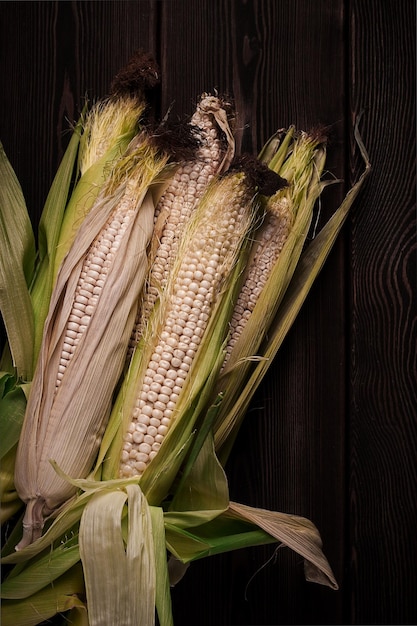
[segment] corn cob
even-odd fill
[[[130,188],[130,182],[128,182],[126,193],[118,207],[112,212],[102,230],[92,245],[87,255],[76,286],[72,308],[64,333],[63,351],[61,352],[56,383],[56,391],[59,386],[81,339],[83,334],[87,329],[101,294],[113,260],[122,238],[135,214],[135,209]]]
[[[78,232],[75,242],[62,265],[52,297],[39,359],[30,394],[17,453],[15,483],[20,497],[27,505],[23,525],[23,537],[16,549],[20,549],[40,536],[45,519],[74,494],[75,488],[55,472],[49,460],[54,460],[64,473],[73,477],[85,477],[91,469],[110,410],[113,391],[122,370],[129,337],[136,310],[136,303],[145,278],[147,265],[146,249],[151,237],[153,226],[154,203],[149,186],[154,183],[167,161],[168,156],[159,156],[142,135],[131,149],[131,154],[120,162],[106,188]]]
[[[293,218],[288,195],[284,195],[281,190],[269,198],[266,205],[266,214],[262,225],[256,234],[252,252],[245,274],[245,278],[235,305],[232,317],[230,321],[230,333],[226,351],[224,367],[234,347],[254,309],[259,296],[267,281],[288,237],[293,222]]]
[[[231,274],[243,242],[253,221],[255,192],[249,174],[233,172],[211,185],[199,204],[183,236],[178,257],[173,269],[159,308],[148,324],[144,340],[146,349],[135,387],[136,397],[131,410],[127,408],[127,421],[123,440],[119,472],[120,477],[141,476],[161,447],[169,430],[180,414],[179,407],[182,401],[186,402],[193,376],[193,364],[203,345],[204,335],[226,280]]]
[[[219,97],[203,94],[190,121],[192,134],[197,138],[199,145],[193,160],[188,160],[180,164],[169,185],[157,205],[155,213],[155,230],[153,251],[151,255],[151,267],[147,282],[147,288],[139,308],[129,347],[128,360],[143,333],[144,326],[161,291],[165,286],[176,255],[183,231],[198,201],[215,175],[227,170],[234,154],[234,141],[230,125],[232,113],[231,105]]]
[[[297,239],[301,242],[305,240],[311,220],[314,203],[322,188],[316,182],[323,168],[323,136],[316,131],[310,133],[300,132],[294,137],[294,130],[292,126],[282,140],[280,148],[269,164],[288,180],[288,185],[267,199],[265,220],[255,236],[250,260],[246,269],[241,289],[231,321],[231,328],[223,370],[226,366],[233,352],[233,365],[236,360],[245,356],[242,351],[247,348],[240,340],[240,349],[234,352],[236,346],[272,273],[280,270],[279,261],[284,247],[291,248]],[[282,285],[279,289],[282,295],[294,268],[294,261],[302,251],[300,246],[298,252],[282,262]],[[300,231],[295,238],[295,230],[292,234],[292,243],[288,240],[295,224]],[[292,257],[292,264],[286,270],[286,265]],[[280,297],[277,293],[277,304]]]

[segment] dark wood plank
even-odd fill
[[[3,5],[3,17],[1,21],[2,61],[1,81],[2,141],[6,152],[19,178],[33,221],[37,223],[43,203],[58,161],[57,153],[62,142],[62,137],[57,138],[56,125],[56,99],[57,95],[56,72],[56,42],[54,26],[57,14],[57,3],[48,3],[16,2]],[[63,74],[60,81],[64,82]]]
[[[417,422],[417,381],[416,348],[417,344],[415,122],[415,27],[415,3],[404,1],[392,3],[365,3],[354,0],[351,4],[352,43],[351,106],[354,114],[364,109],[363,134],[374,168],[361,201],[361,210],[355,212],[352,222],[351,245],[352,282],[351,287],[351,430],[350,453],[350,548],[352,623],[415,624],[417,619],[416,570],[417,543],[415,539],[417,475],[416,468]],[[358,161],[352,160],[354,175],[359,168]]]

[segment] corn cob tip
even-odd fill
[[[150,126],[148,129],[149,139],[158,151],[170,155],[170,160],[177,162],[194,160],[200,144],[197,136],[193,127],[188,124],[180,120],[176,120],[166,117],[158,126],[153,129]]]
[[[160,74],[159,67],[152,55],[139,48],[132,56],[124,67],[114,76],[110,89],[111,95],[118,97],[122,95],[130,95],[141,94],[147,90],[153,89],[160,82]]]
[[[196,108],[205,113],[212,113],[221,109],[225,112],[230,123],[234,122],[235,114],[235,106],[234,99],[226,93],[219,95],[215,89],[213,94],[207,92],[203,92],[200,97]]]
[[[250,184],[255,188],[260,195],[271,196],[279,190],[287,186],[287,181],[268,167],[257,158],[249,154],[244,154],[233,161],[231,165],[230,171],[237,170],[243,170]]]
[[[326,144],[328,140],[331,133],[330,128],[322,124],[318,124],[318,125],[311,128],[306,134],[313,141],[318,144]]]

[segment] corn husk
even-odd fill
[[[18,379],[30,380],[33,372],[33,344],[34,326],[33,311],[29,291],[29,286],[33,276],[35,261],[35,241],[22,190],[15,174],[0,143],[0,175],[2,182],[0,188],[0,308],[9,341],[8,347],[11,353],[12,367],[16,369]],[[3,363],[1,369],[6,368]]]
[[[152,531],[152,520],[148,503],[138,485],[128,485],[125,490],[98,493],[90,501],[84,510],[80,525],[80,554],[84,572],[89,613],[89,622],[91,626],[112,623],[117,623],[123,626],[134,626],[138,624],[154,624],[156,585],[155,549]],[[122,512],[127,502],[127,521]],[[122,585],[114,584],[114,580],[123,581]],[[107,575],[112,571],[112,576]]]

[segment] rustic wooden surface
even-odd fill
[[[153,102],[160,116],[172,105],[173,115],[190,114],[200,92],[216,89],[233,95],[239,115],[238,149],[255,153],[276,129],[293,123],[301,129],[324,124],[330,131],[329,171],[344,181],[329,188],[323,196],[320,225],[333,212],[363,167],[352,138],[353,122],[363,110],[361,129],[374,169],[332,253],[248,413],[227,468],[232,498],[246,504],[307,516],[320,528],[326,554],[341,588],[336,592],[304,581],[301,559],[286,549],[270,547],[243,550],[194,563],[172,594],[176,626],[205,626],[295,624],[417,624],[416,588],[416,471],[417,363],[415,180],[415,5],[412,1],[342,0],[148,0],[99,2],[2,2],[1,39],[1,140],[22,185],[34,225],[38,222],[46,194],[86,94],[94,98],[105,94],[115,73],[139,46],[153,53],[161,66],[162,82]]]

